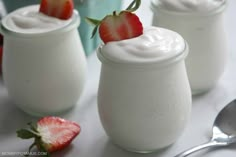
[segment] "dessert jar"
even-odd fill
[[[153,25],[155,26],[164,27],[175,31],[182,35],[184,39],[188,42],[190,51],[188,56],[186,60],[186,66],[191,88],[193,94],[199,94],[208,91],[215,86],[218,81],[222,75],[224,71],[227,60],[228,53],[228,49],[224,21],[224,15],[226,6],[225,2],[216,8],[210,11],[204,12],[181,12],[168,10],[164,8],[159,6],[156,2],[153,1],[151,7],[154,13],[153,20]]]
[[[37,4],[41,1],[38,0],[19,0],[21,1],[17,0],[18,1],[14,0],[2,0],[6,8],[7,12],[11,12],[17,9],[28,5]]]
[[[191,92],[186,72],[184,60],[188,52],[187,44],[185,48],[181,53],[173,53],[172,55],[161,57],[153,62],[145,63],[119,63],[112,60],[103,54],[103,46],[97,49],[97,53],[98,57],[102,63],[98,95],[98,108],[101,122],[107,134],[115,144],[127,150],[142,153],[149,153],[168,146],[174,143],[182,133],[190,117],[191,107]],[[145,51],[142,53],[145,55]]]
[[[85,82],[86,64],[86,60],[83,49],[77,29],[80,19],[76,11],[74,13],[71,22],[67,25],[52,31],[40,33],[30,33],[30,34],[18,32],[8,29],[6,22],[7,16],[2,20],[1,27],[1,32],[4,36],[3,75],[4,82],[8,90],[9,96],[16,105],[28,114],[38,116],[53,114],[58,114],[72,108],[77,102],[81,94]]]

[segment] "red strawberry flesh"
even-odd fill
[[[45,117],[41,119],[40,119],[37,124],[37,129],[40,135],[41,135],[41,139],[43,142],[45,147],[49,152],[53,152],[61,149],[69,145],[74,138],[79,134],[80,130],[80,126],[74,122],[69,121],[56,117]]]
[[[28,151],[30,152],[33,147],[37,146],[38,150],[42,152],[47,152],[47,153],[46,157],[49,157],[51,153],[62,149],[68,146],[72,141],[80,132],[80,127],[77,123],[70,121],[57,117],[44,117],[38,121],[36,126],[30,123],[27,124],[31,127],[28,129],[23,129],[17,130],[17,136],[23,139],[29,139],[34,138],[34,142],[30,147]]]
[[[50,16],[65,20],[69,19],[73,14],[74,5],[73,0],[41,0],[40,8],[39,11],[49,16]]]
[[[143,28],[142,24],[139,19],[139,17],[135,14],[131,12],[133,12],[137,10],[141,4],[141,0],[133,0],[129,6],[123,11],[121,11],[118,15],[115,10],[112,15],[108,15],[101,20],[99,20],[91,18],[86,18],[87,21],[95,26],[91,37],[94,37],[97,31],[98,28],[100,37],[103,41],[105,44],[109,42],[123,40],[137,37],[143,34]]]
[[[104,18],[101,23],[99,28],[99,32],[100,36],[104,43],[106,43],[112,41],[116,41],[128,39],[140,36],[143,32],[143,29],[142,24],[139,19],[135,14],[128,11],[123,11],[118,15],[109,15]]]

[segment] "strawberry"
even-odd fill
[[[30,146],[29,151],[30,152],[33,147],[36,146],[40,150],[38,151],[47,152],[47,156],[51,156],[48,154],[62,149],[69,145],[72,141],[80,132],[80,126],[74,122],[69,121],[58,117],[45,117],[43,118],[42,118],[38,121],[36,126],[32,125],[32,123],[27,123],[30,127],[30,129],[21,129],[17,131],[17,136],[23,139],[27,139],[34,138],[34,143]]]
[[[94,36],[98,28],[99,28],[100,39],[101,38],[105,44],[112,41],[116,41],[128,39],[133,38],[139,36],[143,34],[143,27],[141,22],[136,14],[132,13],[133,12],[138,9],[141,3],[141,0],[133,0],[133,1],[126,10],[122,11],[121,12],[117,14],[115,10],[112,15],[108,15],[103,18],[102,20],[98,20],[90,18],[86,18],[88,22],[92,23],[95,27],[92,34],[92,38]]]
[[[55,17],[60,19],[65,20],[69,19],[72,15],[73,13],[74,5],[73,0],[41,0],[40,8],[39,11],[49,16]]]

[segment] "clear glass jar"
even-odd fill
[[[226,6],[226,1],[220,6],[213,10],[208,12],[200,12],[196,13],[192,12],[180,12],[167,10],[158,6],[154,0],[151,6],[154,14],[153,19],[153,25],[173,30],[179,33],[188,42],[190,51],[188,56],[186,60],[186,66],[191,88],[193,94],[199,94],[208,91],[214,87],[222,75],[224,71],[227,60],[228,52],[228,48],[227,44],[224,19],[224,15]]]
[[[97,50],[98,57],[102,63],[98,95],[98,108],[101,121],[104,128],[107,134],[115,144],[127,150],[142,153],[149,153],[173,144],[182,133],[190,117],[191,107],[191,92],[186,72],[184,60],[188,52],[188,47],[186,46],[185,50],[179,54],[177,53],[168,57],[164,57],[154,63],[142,64],[120,64],[105,57],[102,53],[102,46]]]
[[[74,12],[73,19],[68,25],[52,31],[43,33],[32,33],[30,34],[10,31],[6,26],[5,21],[6,17],[2,20],[1,27],[1,32],[4,36],[3,74],[4,82],[8,90],[9,97],[11,98],[16,105],[28,114],[37,116],[57,114],[68,110],[76,105],[82,91],[84,85],[86,68],[86,60],[78,32],[77,28],[79,25],[80,19],[76,11]]]

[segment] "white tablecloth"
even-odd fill
[[[62,117],[76,121],[82,126],[82,131],[78,138],[74,140],[73,144],[64,150],[54,154],[53,157],[133,157],[171,157],[188,148],[208,141],[211,136],[211,130],[214,119],[217,114],[227,103],[236,98],[236,42],[236,0],[229,0],[229,6],[227,10],[226,18],[227,30],[229,38],[230,51],[229,62],[226,71],[215,88],[209,92],[203,95],[193,97],[193,107],[191,119],[185,131],[178,141],[169,148],[156,153],[148,154],[138,154],[125,151],[113,145],[109,140],[102,127],[98,116],[96,99],[100,68],[100,64],[95,54],[91,55],[88,59],[88,73],[86,86],[82,96],[76,107],[71,111],[60,116]],[[14,106],[14,105],[8,97],[7,92],[2,83],[0,85],[0,157],[5,152],[25,152],[32,141],[27,141],[21,140],[16,137],[15,131],[19,128],[25,127],[27,122],[36,120],[37,119],[27,115]],[[207,149],[193,155],[192,157],[236,157],[236,145],[232,145],[232,146],[219,149]],[[143,0],[143,3],[141,7],[137,12],[146,27],[151,24],[152,14],[150,10],[150,0]],[[124,1],[124,7],[131,1]]]

